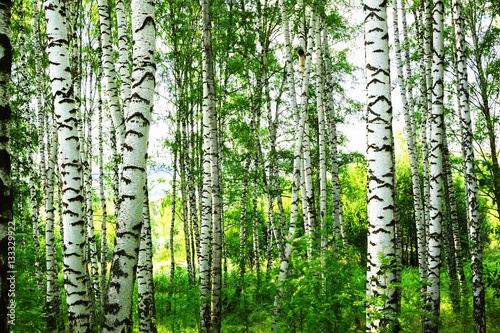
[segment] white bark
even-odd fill
[[[288,232],[288,239],[285,239],[285,245],[284,258],[281,260],[276,293],[274,298],[273,309],[273,331],[278,331],[277,325],[281,309],[283,293],[283,282],[286,278],[288,271],[288,267],[291,257],[292,249],[292,245],[295,235],[295,226],[298,216],[298,207],[299,203],[298,193],[300,186],[300,166],[301,154],[306,118],[306,113],[303,109],[297,122],[298,128],[295,139],[296,144],[294,154],[294,167],[292,188],[291,209],[290,222]],[[280,0],[279,3],[283,27],[285,33],[287,68],[288,91],[292,106],[292,113],[298,116],[295,91],[295,84],[293,78],[293,73],[291,63],[291,53],[289,41],[289,31],[288,20],[284,0]],[[306,63],[304,76],[309,76],[309,71],[311,60],[310,56],[306,59]]]
[[[398,26],[399,22],[398,17],[398,1],[393,0],[394,39],[395,43],[396,62],[398,79],[398,83],[400,87],[405,123],[405,127],[407,139],[407,148],[409,153],[412,182],[413,198],[417,236],[417,241],[419,261],[419,270],[421,289],[421,301],[425,304],[425,292],[426,290],[424,281],[427,276],[426,245],[425,241],[424,218],[424,213],[422,207],[422,196],[420,184],[420,180],[418,156],[418,150],[416,142],[416,137],[414,121],[414,107],[412,90],[411,86],[407,87],[408,81],[405,82],[405,78],[403,72],[403,65],[399,31]],[[402,12],[403,30],[403,40],[405,44],[406,53],[405,60],[407,72],[406,80],[410,80],[411,70],[411,66],[409,54],[406,26],[406,14],[404,8],[405,0],[401,1],[403,8]]]
[[[210,299],[211,293],[211,265],[210,261],[211,257],[212,241],[211,237],[213,220],[213,209],[211,155],[211,131],[213,118],[211,116],[211,107],[213,103],[209,102],[211,91],[209,85],[209,80],[213,79],[213,68],[211,67],[211,29],[209,13],[209,4],[208,0],[202,0],[203,19],[202,30],[202,45],[203,49],[202,56],[203,82],[203,171],[202,210],[200,234],[200,251],[199,255],[200,267],[200,332],[205,333],[210,332],[211,324],[210,318],[211,310],[211,303]]]
[[[120,200],[118,220],[116,222],[116,232],[115,245],[102,327],[102,332],[114,332],[119,331],[128,332],[132,331],[132,300],[138,260],[139,242],[143,213],[144,187],[146,176],[147,147],[155,83],[155,35],[155,19],[153,3],[139,0],[133,0],[131,5],[132,11],[132,28],[134,44],[133,51],[133,65],[132,82],[134,82],[124,136],[125,140],[123,146],[123,172],[120,185]]]
[[[148,333],[156,331],[156,326],[153,320],[154,316],[154,302],[153,279],[152,245],[151,227],[150,218],[147,179],[144,188],[143,219],[143,223],[141,231],[141,237],[137,270],[138,284],[138,302],[139,324],[139,331],[142,333]]]
[[[323,62],[323,49],[321,35],[323,31],[321,19],[319,17],[316,23],[315,40],[316,66],[317,75],[316,81],[317,91],[316,89],[317,103],[317,108],[319,128],[320,174],[320,229],[319,229],[321,241],[320,249],[323,262],[324,262],[324,253],[327,249],[327,230],[326,225],[327,203],[327,190],[326,167],[326,133],[325,129],[326,125],[324,109],[324,85]]]
[[[45,4],[45,12],[47,20],[48,50],[50,65],[50,74],[54,99],[54,107],[56,116],[61,157],[60,166],[63,181],[62,200],[65,206],[63,211],[64,227],[64,258],[66,301],[68,305],[68,324],[71,332],[86,332],[90,329],[91,303],[86,284],[87,277],[84,245],[86,244],[84,226],[82,170],[79,153],[80,149],[78,139],[77,120],[74,116],[76,112],[72,89],[69,65],[68,42],[65,24],[65,14],[62,10],[62,3],[58,0],[48,0]]]
[[[467,212],[469,223],[469,235],[471,242],[471,265],[472,283],[473,301],[474,307],[473,314],[475,325],[475,333],[481,333],[486,332],[485,301],[485,293],[483,276],[481,228],[479,217],[479,204],[477,180],[474,168],[473,131],[470,112],[469,99],[469,88],[467,76],[466,49],[463,20],[460,0],[453,0],[453,22],[455,29],[456,37],[456,53],[458,72],[459,76],[457,80],[459,83],[459,107],[461,111],[462,145],[463,145],[465,166],[464,177],[464,183],[466,184]]]
[[[394,195],[394,172],[393,157],[394,153],[392,127],[392,110],[391,101],[387,19],[386,2],[378,0],[365,0],[365,43],[367,98],[367,159],[368,163],[367,170],[368,233],[367,284],[367,309],[366,332],[375,332],[392,320],[396,310],[395,290],[391,285],[395,280],[395,275],[390,266],[396,262],[395,243],[395,224],[396,224]],[[385,301],[379,304],[382,294],[386,297]]]
[[[443,211],[442,176],[443,164],[442,157],[443,135],[443,98],[444,94],[443,83],[444,42],[443,31],[443,12],[444,8],[442,0],[434,0],[433,17],[433,31],[432,88],[432,112],[430,117],[431,127],[430,129],[431,133],[429,140],[429,172],[430,186],[428,246],[429,255],[428,260],[429,285],[427,290],[429,295],[430,313],[434,316],[426,322],[425,330],[431,332],[437,332],[438,328],[438,321],[440,310],[440,280],[441,242]]]
[[[108,104],[116,132],[117,138],[118,152],[124,153],[123,146],[125,139],[125,119],[122,109],[121,111],[118,95],[118,90],[116,86],[113,51],[111,40],[111,26],[110,15],[109,0],[98,0],[100,29],[102,45],[102,64],[106,86],[106,91],[108,98]]]

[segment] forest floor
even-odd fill
[[[330,312],[324,308],[314,306],[314,297],[297,298],[296,295],[301,293],[301,286],[299,282],[291,284],[289,292],[285,294],[285,298],[289,295],[291,299],[284,299],[282,314],[283,318],[282,332],[364,332],[364,308],[363,303],[365,270],[361,267],[357,269],[348,269],[349,273],[344,276],[353,284],[354,289],[338,291],[337,298],[345,297],[351,306],[331,310],[341,316],[331,316],[331,320],[320,317],[310,309],[316,308],[320,311]],[[237,271],[229,271],[227,279],[227,286],[224,291],[222,332],[271,332],[272,322],[272,303],[275,290],[274,283],[263,274],[259,293],[253,286],[256,281],[255,272],[247,272],[245,280],[248,287],[240,295],[236,296],[237,281],[239,275]],[[170,270],[160,270],[155,272],[155,298],[156,322],[159,333],[172,332],[198,332],[199,313],[198,290],[189,286],[186,271],[182,268],[176,270],[174,286],[170,286]],[[452,306],[449,293],[447,272],[444,266],[441,273],[441,299],[440,332],[453,333],[467,333],[475,331],[472,316],[472,299],[469,295],[465,300],[469,306],[462,306],[460,311],[454,312]],[[500,249],[484,251],[485,280],[493,282],[486,289],[486,304],[487,332],[492,333],[500,333]],[[403,332],[420,332],[420,306],[419,277],[417,268],[405,268],[402,273],[402,306],[400,320]],[[465,264],[467,281],[470,281],[470,264]],[[341,303],[331,304],[330,308],[341,305]],[[136,313],[134,322],[139,322]],[[298,281],[303,278],[294,278]],[[316,327],[314,321],[318,320]]]

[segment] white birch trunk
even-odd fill
[[[108,97],[108,104],[115,128],[117,139],[118,152],[124,153],[125,129],[125,118],[119,103],[118,90],[116,86],[116,82],[114,64],[113,49],[111,39],[111,26],[110,15],[109,0],[98,0],[100,29],[102,45],[102,66],[104,74],[106,86],[106,93]]]
[[[442,0],[434,0],[433,13],[433,44],[432,75],[433,80],[432,85],[432,112],[430,118],[431,125],[429,143],[429,179],[430,186],[428,248],[429,253],[428,262],[429,283],[428,289],[430,312],[433,317],[427,320],[424,330],[431,332],[438,332],[438,320],[440,312],[440,276],[441,246],[443,211],[442,177],[443,163],[442,158],[443,134],[443,98],[444,94],[443,83],[444,42],[443,31],[443,11],[444,9]]]
[[[118,41],[118,51],[119,55],[118,60],[121,84],[120,85],[120,98],[124,117],[128,117],[128,112],[131,95],[131,90],[129,70],[130,65],[129,58],[129,23],[126,14],[129,14],[125,11],[124,0],[117,0],[115,3],[117,23]]]
[[[453,0],[453,23],[455,28],[456,38],[457,61],[459,89],[459,107],[461,111],[462,145],[463,145],[465,169],[464,176],[464,183],[466,184],[467,212],[469,223],[469,236],[471,243],[471,267],[472,281],[473,303],[474,307],[473,314],[475,325],[475,333],[481,333],[486,332],[485,299],[485,292],[483,276],[481,228],[479,217],[479,203],[477,179],[474,169],[475,161],[473,147],[473,131],[470,112],[469,99],[469,88],[467,76],[466,51],[464,26],[462,14],[462,8],[460,0]]]
[[[152,245],[150,216],[147,180],[146,180],[144,188],[143,219],[143,223],[141,231],[141,237],[137,270],[138,286],[138,302],[139,324],[139,331],[142,333],[148,333],[156,331],[156,326],[154,320],[154,302],[153,279]]]
[[[211,266],[212,234],[213,216],[212,193],[211,144],[211,130],[212,126],[211,107],[213,105],[209,100],[212,92],[209,88],[209,80],[214,78],[209,75],[213,73],[210,60],[211,52],[211,27],[209,13],[209,4],[208,0],[202,0],[203,19],[202,28],[202,45],[203,49],[202,56],[203,84],[203,177],[201,226],[200,231],[200,267],[199,271],[200,283],[200,333],[208,333],[211,329]]]
[[[126,123],[125,140],[123,146],[123,172],[120,185],[120,200],[118,220],[116,222],[116,232],[115,245],[102,327],[102,332],[114,332],[119,331],[128,332],[132,331],[132,299],[137,268],[141,226],[143,214],[144,187],[146,176],[147,147],[155,84],[155,36],[155,16],[153,3],[137,0],[132,0],[132,27],[134,44],[133,51],[133,59],[132,88],[129,112]]]
[[[393,320],[396,309],[395,289],[391,285],[395,280],[395,275],[390,266],[396,262],[395,226],[396,222],[394,195],[394,167],[393,163],[394,153],[392,127],[392,113],[390,83],[387,16],[387,3],[379,0],[365,0],[365,44],[367,95],[367,159],[368,163],[367,170],[368,233],[367,286],[367,309],[366,332],[375,332]],[[385,300],[380,303],[382,295],[385,295]]]
[[[45,2],[45,11],[47,22],[48,50],[50,65],[50,74],[54,99],[54,107],[56,116],[61,157],[60,166],[63,181],[62,198],[65,208],[63,213],[64,225],[64,260],[66,300],[68,307],[68,320],[69,330],[73,332],[88,332],[91,327],[90,319],[91,315],[91,302],[87,288],[87,269],[84,250],[85,240],[83,200],[82,168],[79,153],[80,149],[78,138],[77,121],[74,116],[76,112],[69,67],[68,40],[65,24],[65,14],[62,8],[62,3],[58,0],[50,0]]]
[[[326,225],[327,203],[327,190],[326,167],[326,133],[325,129],[326,125],[324,109],[324,89],[323,58],[323,50],[321,34],[323,32],[321,19],[319,17],[316,23],[315,40],[316,66],[317,75],[316,81],[317,91],[316,89],[317,102],[316,100],[317,107],[319,130],[320,172],[320,230],[319,228],[321,242],[320,246],[320,250],[323,263],[325,263],[324,258],[324,253],[327,249],[327,230]]]
[[[101,298],[100,303],[102,307],[105,302],[105,297],[107,293],[107,221],[107,208],[104,184],[104,157],[103,140],[102,117],[103,109],[101,85],[100,86],[101,79],[99,76],[98,81],[99,106],[98,107],[99,112],[98,119],[98,130],[99,160],[99,193],[102,213],[101,232],[101,242],[100,246],[101,254],[100,262],[101,272],[101,279],[100,284]]]
[[[403,72],[403,63],[401,54],[400,39],[398,24],[399,24],[398,15],[398,2],[393,0],[394,39],[395,43],[396,62],[398,78],[398,82],[400,87],[405,123],[405,127],[407,139],[407,148],[409,153],[412,182],[413,198],[417,236],[417,241],[419,261],[419,271],[421,290],[421,301],[425,304],[425,294],[426,290],[424,281],[427,276],[426,244],[425,229],[424,213],[422,207],[422,196],[420,184],[420,180],[418,156],[418,150],[416,142],[416,137],[414,119],[414,107],[412,90],[411,86],[407,87],[408,81],[405,82],[405,78]],[[409,54],[406,26],[406,13],[403,6],[402,14],[403,31],[406,53],[405,59],[407,72],[406,80],[411,79],[411,66]],[[402,7],[406,1],[401,1]],[[423,164],[427,164],[426,159]]]
[[[240,213],[240,234],[239,265],[240,273],[239,280],[239,284],[237,294],[240,294],[244,286],[245,267],[246,259],[246,224],[247,202],[247,194],[248,172],[250,163],[250,159],[248,156],[246,159],[244,172],[243,172],[242,195]]]
[[[295,90],[295,85],[293,77],[293,70],[291,64],[291,53],[289,41],[289,28],[287,15],[284,0],[280,0],[279,4],[285,38],[286,46],[287,71],[288,91],[292,107],[292,111],[293,115],[297,115],[297,122],[298,128],[295,139],[296,144],[294,154],[294,167],[292,188],[291,209],[290,222],[288,232],[288,236],[285,240],[285,246],[284,257],[281,261],[277,285],[276,293],[273,304],[273,331],[278,331],[278,322],[281,309],[283,293],[283,282],[286,278],[288,271],[288,267],[291,257],[292,249],[292,245],[295,235],[295,226],[298,216],[298,210],[299,202],[298,193],[300,186],[300,165],[302,147],[306,118],[306,113],[304,108],[298,118]],[[310,55],[306,60],[304,76],[308,80],[311,61]]]
[[[52,332],[57,330],[56,305],[56,293],[59,294],[59,288],[57,262],[55,242],[55,237],[54,214],[55,209],[54,204],[54,180],[55,176],[54,171],[57,158],[57,143],[55,131],[51,130],[49,133],[48,138],[53,138],[50,147],[50,152],[48,157],[47,174],[46,173],[47,179],[45,195],[46,225],[45,245],[46,259],[46,295],[47,317],[47,329]]]
[[[327,73],[327,81],[326,85],[328,93],[327,96],[328,101],[325,105],[325,113],[328,124],[327,128],[329,140],[330,148],[332,183],[332,198],[334,218],[333,225],[333,239],[335,243],[341,236],[343,245],[346,250],[348,249],[348,245],[344,219],[342,206],[341,191],[338,169],[337,135],[335,113],[335,107],[333,97],[333,80],[331,76],[332,71],[328,44],[327,41],[327,36],[325,33],[324,38],[324,45],[325,69]]]

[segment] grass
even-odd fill
[[[357,332],[364,331],[364,308],[363,303],[365,270],[361,267],[352,267],[338,276],[341,263],[334,266],[337,272],[331,277],[339,281],[329,291],[331,295],[325,299],[322,293],[315,289],[318,285],[312,279],[310,272],[297,264],[285,289],[282,313],[282,332]],[[222,331],[227,332],[270,332],[272,327],[272,306],[275,284],[263,275],[259,291],[255,286],[256,278],[254,272],[246,272],[246,288],[238,299],[235,294],[238,277],[237,271],[231,271],[228,278],[228,284],[223,293],[223,316]],[[170,285],[169,270],[155,271],[156,322],[159,332],[197,332],[199,303],[197,298],[198,288],[188,286],[186,271],[177,268],[173,289]],[[468,295],[464,300],[460,311],[455,314],[450,300],[446,267],[441,269],[441,299],[440,332],[447,333],[467,333],[475,330],[472,315],[472,298]],[[418,268],[405,268],[402,273],[402,308],[400,317],[403,332],[419,332],[421,327],[420,293]],[[500,298],[495,297],[495,288],[486,288],[486,299],[487,332],[500,333]],[[485,251],[484,260],[486,266],[500,264],[500,251]],[[470,264],[465,263],[467,281],[471,281]],[[335,318],[335,310],[345,319]],[[470,284],[468,288],[470,294]]]

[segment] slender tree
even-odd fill
[[[400,87],[405,123],[405,127],[407,138],[407,146],[409,154],[412,180],[413,200],[417,233],[418,257],[421,292],[421,302],[425,304],[426,287],[424,282],[426,278],[427,274],[426,247],[424,225],[424,213],[422,209],[422,196],[420,184],[420,175],[418,157],[418,151],[416,137],[412,88],[409,84],[408,80],[410,79],[411,71],[406,23],[405,0],[400,1],[402,9],[401,14],[403,25],[403,38],[405,51],[406,74],[406,78],[404,77],[402,56],[399,29],[398,1],[393,0],[394,40],[398,81]]]
[[[132,14],[132,28],[134,44],[133,49],[133,63],[131,100],[124,133],[123,152],[123,172],[120,184],[120,201],[118,219],[116,223],[116,236],[107,297],[104,308],[104,317],[101,332],[114,332],[119,331],[130,332],[132,328],[132,304],[134,285],[138,260],[141,227],[143,215],[144,188],[146,172],[147,147],[155,82],[156,59],[155,54],[155,16],[153,3],[139,0],[133,0],[131,4]],[[103,53],[105,43],[103,41]]]
[[[394,152],[392,128],[392,113],[390,83],[387,16],[387,2],[378,0],[365,0],[365,42],[367,105],[367,185],[368,219],[367,280],[366,287],[368,296],[366,327],[367,332],[376,332],[379,328],[384,327],[393,320],[396,307],[395,290],[391,285],[395,280],[395,275],[391,267],[395,262],[396,257],[395,240],[395,226],[396,220],[394,208],[394,171],[393,156]],[[381,295],[385,295],[384,299],[380,301]]]
[[[461,113],[462,143],[465,152],[464,157],[465,162],[464,183],[466,184],[467,212],[469,224],[469,235],[471,242],[471,267],[472,281],[473,303],[474,307],[473,314],[476,332],[486,332],[485,301],[485,293],[483,275],[481,226],[479,219],[479,202],[477,182],[477,177],[474,170],[475,161],[474,156],[472,126],[469,102],[469,88],[467,76],[466,49],[461,3],[459,0],[453,0],[453,14],[455,31],[457,67],[459,87],[459,106]]]
[[[84,251],[86,242],[84,227],[82,168],[79,153],[80,149],[78,138],[78,120],[73,116],[76,112],[69,66],[68,39],[65,24],[66,14],[59,0],[51,0],[45,2],[45,11],[47,23],[48,50],[50,66],[51,87],[54,98],[54,106],[61,152],[60,169],[63,181],[62,188],[62,201],[65,207],[63,214],[64,226],[64,260],[66,300],[68,307],[68,321],[69,329],[73,332],[89,332],[91,327],[90,319],[91,315],[91,302],[87,287],[87,276],[85,255]]]
[[[438,332],[438,320],[440,312],[440,275],[442,222],[443,218],[442,178],[443,162],[442,158],[443,144],[443,97],[444,91],[443,87],[444,59],[443,14],[444,6],[442,0],[434,0],[433,17],[433,44],[432,75],[433,79],[432,86],[432,112],[430,116],[430,125],[431,123],[429,142],[429,170],[430,188],[428,246],[428,277],[429,281],[428,290],[431,317],[426,323],[425,330],[431,332]]]
[[[217,126],[211,123],[215,120],[212,116],[212,109],[215,105],[215,98],[213,70],[212,47],[211,31],[210,8],[210,2],[207,0],[202,0],[202,61],[203,83],[203,188],[202,193],[203,199],[202,216],[202,220],[200,232],[200,303],[200,332],[205,333],[211,331],[212,324],[210,319],[211,309],[211,284],[210,273],[212,268],[210,264],[212,244],[211,234],[215,223],[215,207],[213,191],[214,187],[212,183],[213,181],[212,166],[214,162],[211,157],[212,141],[212,128]]]
[[[141,232],[141,236],[139,254],[137,271],[138,283],[138,301],[139,323],[139,331],[145,333],[156,332],[156,325],[154,319],[154,301],[153,278],[152,245],[149,200],[147,183],[147,179],[144,188],[143,221]]]

